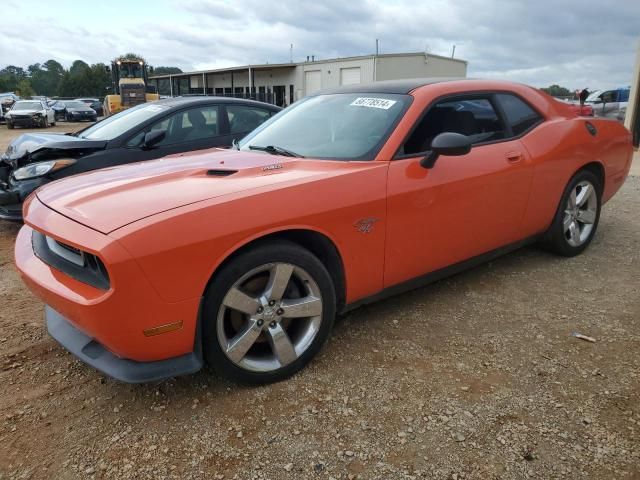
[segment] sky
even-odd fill
[[[68,67],[76,58],[91,63],[107,63],[116,56],[130,51],[141,54],[153,66],[176,66],[186,71],[260,63],[281,63],[289,61],[292,43],[294,61],[303,61],[308,54],[322,59],[375,53],[375,39],[380,40],[380,53],[428,51],[433,54],[450,56],[455,44],[455,56],[468,61],[468,77],[514,80],[539,87],[557,84],[573,89],[588,87],[594,89],[629,85],[640,38],[640,0],[318,0],[314,1],[298,0],[120,0],[100,1],[70,0],[2,0],[3,18],[10,19],[0,30],[0,68],[10,64],[24,67],[53,58]]]

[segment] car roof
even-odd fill
[[[370,93],[393,94],[407,94],[416,89],[423,86],[440,83],[447,82],[467,80],[472,80],[464,77],[434,77],[430,78],[422,78],[384,81],[380,81],[372,83],[351,85],[331,88],[320,90],[309,96],[338,93]]]
[[[174,107],[177,106],[187,106],[205,104],[241,104],[252,105],[258,107],[270,109],[276,111],[282,108],[275,105],[252,100],[243,99],[232,97],[206,96],[200,96],[198,97],[176,97],[158,100],[152,103]]]

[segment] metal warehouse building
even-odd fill
[[[156,85],[160,94],[173,96],[193,94],[208,95],[220,95],[255,99],[285,106],[311,93],[323,88],[385,80],[428,77],[466,77],[467,61],[435,55],[423,53],[408,53],[373,55],[323,60],[310,59],[301,63],[249,65],[229,68],[166,75],[150,76],[150,83]]]

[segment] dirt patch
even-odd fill
[[[16,127],[11,130],[6,127],[6,124],[0,124],[0,153],[3,153],[12,139],[24,133],[72,133],[85,128],[94,123],[90,122],[74,122],[58,121],[54,127],[44,128],[26,128]]]
[[[81,478],[346,479],[640,478],[640,178],[630,178],[617,196],[603,210],[600,227],[592,245],[580,258],[562,259],[533,248],[524,249],[473,270],[425,288],[361,308],[339,321],[327,346],[313,364],[289,381],[261,388],[246,388],[226,383],[208,372],[152,385],[130,386],[107,379],[74,359],[47,336],[42,319],[44,306],[23,287],[11,260],[17,225],[0,223],[0,478],[69,479]],[[570,337],[575,330],[597,338],[593,344]]]

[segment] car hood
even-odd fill
[[[263,188],[273,188],[277,183],[295,182],[314,176],[330,175],[337,170],[348,167],[351,162],[345,162],[291,158],[253,152],[242,152],[231,150],[214,149],[200,152],[167,157],[159,160],[142,162],[85,173],[60,180],[45,186],[37,192],[38,199],[53,210],[86,226],[105,234],[146,217],[183,206],[226,195]],[[354,162],[362,164],[371,164],[376,162]]]
[[[101,140],[97,141],[83,139],[79,137],[62,134],[50,133],[28,133],[16,137],[9,145],[7,149],[0,159],[16,168],[29,161],[44,160],[51,158],[58,158],[65,155],[75,155],[94,150],[104,149],[108,142]]]

